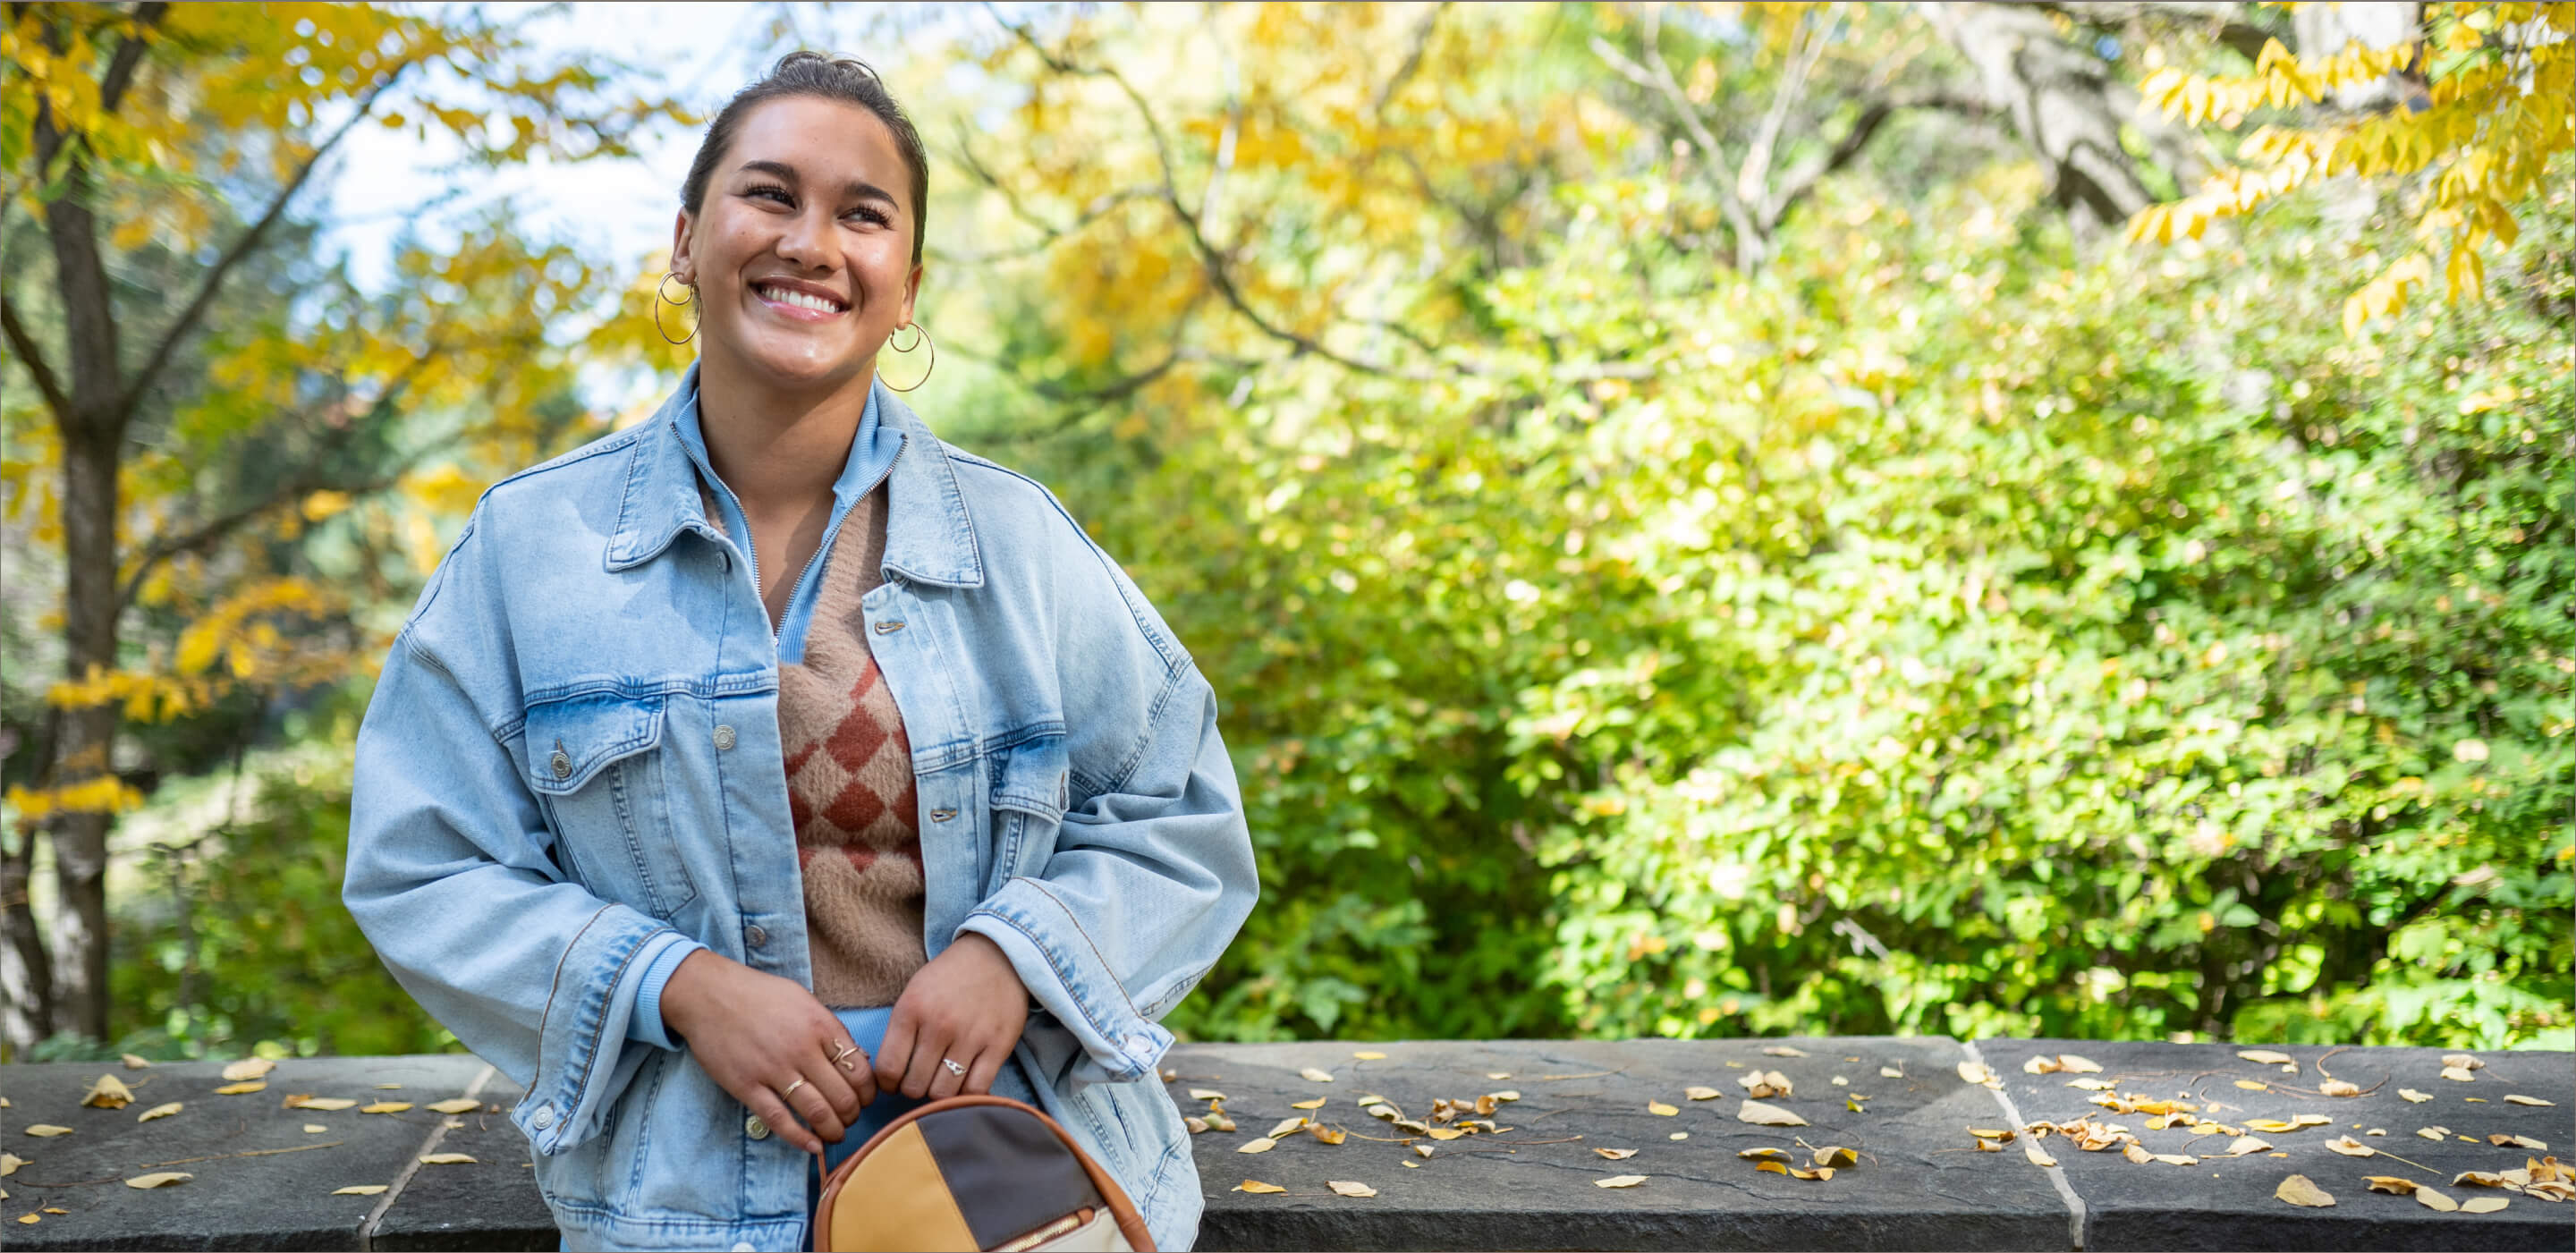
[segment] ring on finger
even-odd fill
[[[782,1100],[791,1095],[798,1087],[805,1086],[808,1081],[801,1076],[779,1092]]]
[[[951,1074],[962,1077],[967,1073],[967,1067],[952,1059],[943,1057],[940,1062]]]
[[[832,1056],[832,1061],[846,1072],[853,1069],[852,1065],[848,1059],[860,1052],[854,1044],[844,1041],[839,1043],[838,1050]]]

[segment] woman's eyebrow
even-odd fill
[[[767,174],[780,179],[792,187],[800,185],[800,177],[794,167],[781,162],[766,160],[750,160],[738,167],[740,171]],[[851,198],[878,201],[892,207],[900,208],[900,202],[888,192],[862,180],[853,180],[845,185],[845,194]]]

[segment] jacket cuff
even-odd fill
[[[610,904],[595,913],[561,958],[538,1034],[537,1064],[530,1088],[510,1116],[537,1152],[551,1155],[579,1145],[598,1134],[615,1099],[650,1054],[625,1047],[645,972],[665,950],[690,941],[681,933],[626,906]],[[584,978],[584,972],[610,972],[607,978]]]
[[[979,933],[1000,947],[1035,1000],[1069,1029],[1084,1048],[1084,1057],[1074,1065],[1070,1077],[1085,1082],[1131,1081],[1147,1077],[1175,1039],[1169,1031],[1137,1012],[1121,982],[1108,967],[1072,912],[1036,878],[1015,877],[962,921],[954,934]]]
[[[682,1044],[669,1031],[661,1011],[661,996],[668,979],[691,953],[704,950],[707,946],[693,939],[681,937],[678,942],[661,946],[643,968],[626,1034],[629,1039],[664,1049],[677,1050]]]

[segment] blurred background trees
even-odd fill
[[[2570,1046],[2576,641],[2566,496],[2576,425],[2571,399],[2570,4],[2072,4],[1008,7],[926,38],[900,16],[775,9],[758,61],[801,41],[874,56],[933,142],[935,200],[924,313],[950,363],[916,401],[945,436],[1046,479],[1155,600],[1218,686],[1264,865],[1264,908],[1173,1025],[1216,1038],[1933,1032]],[[355,293],[290,209],[211,285],[205,280],[302,168],[363,105],[483,138],[485,163],[598,151],[671,108],[632,74],[537,69],[507,29],[338,9],[482,89],[396,107],[361,75],[269,120],[170,121],[221,93],[158,87],[163,152],[22,181],[6,220],[9,867],[54,895],[12,914],[13,981],[55,973],[54,1017],[8,1029],[20,1048],[51,1030],[176,1050],[433,1048],[440,1038],[378,971],[336,903],[350,729],[372,660],[483,480],[604,431],[622,410],[583,379],[667,380],[684,362],[642,322],[651,264],[491,226],[453,248],[415,248],[390,294]],[[70,520],[71,366],[57,216],[97,218],[135,413],[124,454],[112,654],[80,642]],[[18,9],[18,39],[66,59],[9,71],[11,144],[145,40],[144,82],[210,83],[323,55],[287,8],[226,10],[259,32],[184,40],[169,11]],[[95,1023],[65,997],[65,927],[92,828],[133,889],[106,899],[110,996]],[[130,381],[167,327],[178,346],[151,386]],[[265,182],[225,182],[224,152],[259,153]],[[236,306],[176,319],[201,284]]]

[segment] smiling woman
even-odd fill
[[[915,128],[864,64],[793,53],[715,118],[684,182],[669,276],[693,291],[700,356],[653,420],[505,480],[487,493],[395,644],[360,734],[346,899],[391,970],[462,1040],[527,1086],[514,1118],[536,1150],[537,1179],[571,1248],[808,1248],[808,1179],[928,1100],[1007,1096],[1044,1113],[1098,1166],[1091,1215],[1128,1217],[1127,1246],[1187,1247],[1201,1200],[1180,1120],[1153,1067],[1172,1037],[1158,1022],[1212,966],[1257,897],[1250,841],[1208,685],[1143,597],[1040,485],[941,443],[877,377],[877,355],[911,319],[921,280],[927,163]],[[870,1208],[839,1210],[835,1233],[924,1248],[923,1227]],[[1053,1247],[1059,1212],[1023,1230],[968,1206],[980,1246]],[[978,1145],[939,1150],[952,1181]]]

